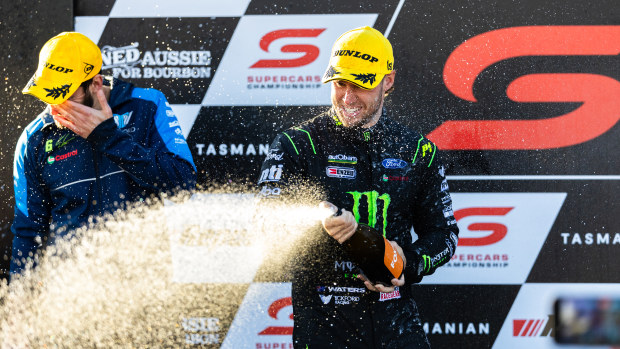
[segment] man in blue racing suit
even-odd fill
[[[458,232],[446,179],[435,145],[421,135],[392,120],[383,106],[385,96],[392,88],[395,76],[392,48],[388,40],[374,28],[364,27],[345,32],[335,43],[323,82],[331,82],[332,107],[329,111],[277,135],[263,164],[259,184],[263,199],[282,197],[295,191],[296,186],[308,181],[319,186],[324,194],[324,200],[342,209],[341,215],[323,220],[323,232],[312,232],[316,237],[303,240],[303,252],[294,257],[292,294],[294,318],[293,342],[295,348],[426,348],[430,345],[424,332],[410,286],[450,260],[457,246]],[[355,233],[358,222],[374,227],[390,240],[405,262],[403,277],[392,279],[392,287],[369,283],[340,245]],[[412,227],[419,238],[413,242]]]
[[[187,144],[175,115],[163,94],[159,90],[138,88],[129,83],[99,75],[102,65],[101,51],[89,38],[77,32],[64,32],[50,39],[41,50],[38,69],[22,92],[36,97],[48,105],[46,109],[24,129],[16,148],[14,163],[15,215],[12,230],[14,236],[10,271],[12,276],[21,271],[29,261],[36,261],[37,252],[58,237],[64,236],[73,229],[88,223],[89,217],[98,216],[122,207],[127,203],[143,200],[159,193],[194,189],[196,180],[195,166]]]

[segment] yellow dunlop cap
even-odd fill
[[[21,93],[33,95],[48,104],[60,104],[67,100],[79,87],[81,83],[92,78],[101,71],[102,63],[101,51],[96,44],[83,34],[75,32],[63,32],[47,41],[40,52],[38,69]]]
[[[365,89],[373,89],[380,83],[385,75],[390,73],[393,69],[394,60],[392,47],[390,43],[380,32],[373,28],[366,26],[348,31],[341,35],[334,43],[328,68],[323,77],[322,83],[326,83],[333,80],[345,80]]]

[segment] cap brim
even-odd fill
[[[68,82],[50,81],[40,77],[33,76],[22,92],[24,94],[29,94],[48,104],[61,104],[71,97],[79,87],[79,83],[67,81]]]
[[[324,78],[321,82],[325,83],[336,80],[344,80],[349,82],[363,89],[370,90],[376,88],[380,83],[385,75],[386,74],[374,73],[360,73],[360,74],[348,72],[339,72],[334,74],[328,78]]]

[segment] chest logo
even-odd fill
[[[47,159],[48,164],[53,164],[54,162],[64,160],[70,157],[78,155],[78,149],[74,150],[64,154],[54,156],[50,155]]]
[[[387,169],[399,169],[403,168],[407,166],[407,162],[404,161],[404,160],[392,158],[387,158],[382,161],[382,166]]]
[[[329,155],[328,158],[328,162],[332,163],[351,164],[356,164],[358,160],[355,156],[351,156],[340,154],[336,155]]]
[[[129,111],[129,112],[119,115],[120,114],[115,114],[113,115],[114,121],[117,125],[121,129],[125,127],[129,122],[131,118],[133,111]]]
[[[356,178],[356,170],[352,168],[342,167],[341,167],[330,166],[326,167],[326,175],[329,177],[335,178],[354,179]]]

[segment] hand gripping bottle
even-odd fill
[[[380,283],[389,287],[393,286],[391,282],[392,278],[400,278],[404,268],[404,264],[402,258],[385,237],[382,236],[376,229],[364,224],[358,224],[357,231],[348,239],[342,245],[354,261],[371,283],[375,284]]]

